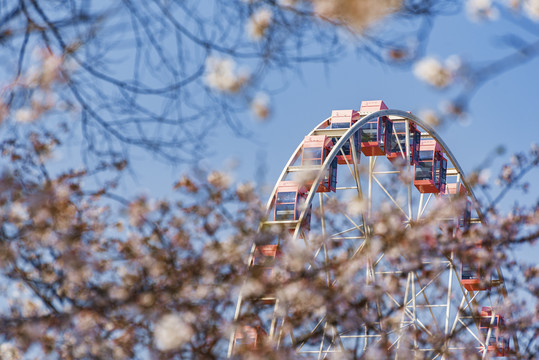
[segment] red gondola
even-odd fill
[[[470,226],[471,216],[471,206],[472,204],[470,198],[466,197],[464,209],[460,217],[458,217],[456,225],[457,231],[463,232],[468,230]],[[465,186],[460,182],[458,183],[450,183],[446,184],[445,188],[444,195],[449,196],[460,196],[464,197],[467,193]]]
[[[415,168],[415,175],[414,184],[421,193],[435,193],[437,194],[445,192],[446,179],[447,161],[443,155],[442,149],[436,141],[432,139],[427,140],[421,140],[420,145],[420,149],[418,163]]]
[[[406,120],[396,120],[392,122],[393,130],[391,143],[387,158],[392,161],[398,158],[405,158],[406,150]],[[410,166],[418,163],[420,147],[421,134],[415,123],[409,121],[409,140],[410,162]]]
[[[278,245],[260,245],[256,246],[250,266],[251,266],[252,270],[256,275],[261,276],[261,279],[268,281],[272,276],[276,258],[282,255]],[[262,302],[266,304],[270,304],[274,303],[276,298],[274,294],[265,294],[258,299]]]
[[[495,357],[503,357],[509,354],[509,339],[504,336],[505,326],[503,315],[493,314],[491,307],[483,307],[481,311],[480,320],[480,326],[479,328],[485,342],[489,355]],[[490,337],[487,339],[489,328],[490,330]],[[484,350],[483,345],[480,345],[481,350]]]
[[[461,280],[462,284],[466,290],[470,291],[474,291],[489,290],[491,287],[489,283],[481,283],[481,269],[479,265],[466,263],[461,263]]]
[[[360,119],[360,115],[358,111],[350,110],[332,110],[330,129],[349,128]],[[355,150],[355,158],[359,164],[361,152],[360,137],[360,132],[358,131],[341,147],[342,153],[337,154],[337,164],[343,164],[352,163],[354,159],[353,160],[352,148],[351,144],[353,143]]]
[[[471,203],[470,199],[466,197],[466,189],[462,183],[447,183],[443,194],[441,194],[442,201],[447,201],[446,206],[455,206],[460,205],[460,201],[465,201],[464,207],[456,213],[454,218],[442,219],[439,222],[440,228],[445,234],[451,238],[453,238],[461,234],[469,229],[471,221]],[[457,199],[455,203],[455,198]]]
[[[446,185],[445,194],[448,195],[466,195],[467,191],[465,187],[462,182],[458,182],[460,183],[447,183]]]
[[[301,208],[305,201],[307,196],[307,190],[305,186],[301,186],[297,183],[293,181],[284,181],[280,182],[276,193],[274,205],[274,217],[275,221],[295,221],[299,220],[302,208]],[[311,209],[309,209],[304,221],[301,226],[300,237],[303,237],[302,232],[308,232],[310,228]],[[292,228],[291,231],[295,231]]]
[[[387,155],[391,147],[391,143],[392,123],[388,117],[383,116],[368,122],[362,126],[360,131],[361,145],[361,150],[364,155],[369,156],[374,156]],[[361,104],[360,115],[366,115],[381,110],[387,109],[387,107],[383,101],[378,100],[376,101],[363,101]]]
[[[467,262],[461,262],[461,282],[465,289],[469,291],[478,291],[489,290],[494,287],[500,284],[501,282],[496,271],[493,271],[490,275],[486,273],[484,269],[479,262],[472,262],[471,264]],[[476,247],[476,249],[480,249],[482,246],[480,242]]]
[[[250,265],[254,268],[255,271],[260,271],[267,278],[271,277],[276,258],[282,254],[278,246],[279,245],[260,245],[255,248],[252,260]]]
[[[457,224],[457,231],[463,232],[467,231],[470,227],[471,221],[471,204],[472,206],[471,200],[467,197],[464,210],[462,216],[459,216]]]
[[[249,350],[251,351],[259,349],[262,343],[267,336],[267,334],[261,326],[256,326],[254,327],[245,325],[247,326],[242,326],[236,330],[234,338],[234,350]]]
[[[306,136],[303,143],[301,164],[302,166],[317,165],[322,165],[334,144],[332,139],[324,135],[317,136]],[[337,160],[335,157],[321,181],[316,190],[318,192],[328,192],[336,190]],[[305,184],[309,189],[312,186],[312,181]]]

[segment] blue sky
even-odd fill
[[[439,91],[417,79],[410,68],[395,67],[379,63],[361,54],[355,55],[351,50],[349,55],[326,67],[319,64],[303,64],[298,76],[288,76],[288,87],[283,91],[271,97],[273,114],[268,121],[261,123],[248,113],[241,119],[253,135],[243,139],[224,126],[206,139],[209,147],[208,155],[201,164],[206,168],[230,171],[236,181],[252,181],[265,190],[260,194],[264,203],[289,157],[308,132],[321,121],[330,116],[333,109],[359,109],[362,100],[383,99],[389,108],[410,111],[416,114],[423,109],[439,109],[452,94],[451,90]],[[528,151],[532,143],[539,143],[539,117],[536,110],[539,91],[539,57],[515,68],[487,82],[472,99],[467,118],[462,122],[448,123],[437,129],[467,175],[489,158],[493,160],[490,166],[493,177],[498,173],[502,164],[509,161],[511,154]],[[502,19],[485,23],[471,22],[463,12],[451,16],[437,17],[426,51],[426,56],[434,56],[443,61],[451,55],[458,55],[465,61],[478,64],[497,59],[511,53],[511,49],[500,44],[501,35],[517,34],[525,38],[529,35],[510,22]],[[163,197],[170,193],[172,185],[187,168],[155,163],[148,154],[141,154],[136,165],[138,169],[137,176],[128,188],[152,197]],[[515,203],[530,206],[539,200],[539,169],[535,168],[526,179],[530,184],[529,192],[525,197],[521,192],[511,191],[500,204],[500,211],[507,213]],[[537,264],[538,246],[524,246],[508,255],[530,264]],[[527,24],[539,31],[539,24],[522,17],[514,17],[514,21]],[[501,144],[507,151],[501,157],[492,158],[492,154]],[[499,190],[495,185],[490,196],[495,196]],[[481,196],[481,191],[475,190],[476,196]]]
[[[426,108],[439,109],[454,90],[439,91],[418,80],[410,69],[379,63],[365,56],[350,53],[328,67],[318,64],[303,64],[298,76],[289,76],[287,89],[271,97],[273,114],[267,122],[261,123],[248,114],[241,119],[253,133],[249,138],[236,137],[229,128],[221,128],[208,138],[210,149],[204,163],[207,168],[230,170],[232,166],[235,179],[242,181],[259,181],[261,172],[266,185],[272,186],[292,152],[308,131],[325,118],[329,117],[333,109],[358,109],[362,100],[383,99],[389,108],[411,111],[415,114]],[[506,154],[493,163],[492,173],[496,174],[502,162],[507,161],[512,153],[528,150],[532,142],[539,142],[539,124],[535,109],[539,87],[539,57],[524,65],[509,71],[487,82],[472,99],[468,115],[464,121],[447,124],[437,129],[467,174],[477,167],[501,144],[507,149]],[[450,16],[437,17],[425,55],[438,57],[441,61],[452,55],[458,55],[465,60],[477,65],[510,54],[511,49],[501,43],[501,37],[508,34],[517,34],[525,39],[529,35],[513,23],[519,22],[539,30],[539,25],[522,16],[514,16],[512,22],[502,17],[495,21],[478,23],[470,21],[463,12]],[[165,195],[172,182],[177,179],[185,168],[156,164],[145,155],[140,155],[141,165],[151,170],[138,175],[134,185],[141,191],[157,196]],[[533,181],[539,174],[536,169],[527,180],[531,180],[530,196],[525,199],[515,193],[504,202],[505,207],[517,201],[526,203],[539,197],[539,184]]]
[[[268,121],[261,123],[250,114],[246,114],[240,119],[252,133],[248,138],[239,137],[223,125],[205,140],[209,149],[202,165],[208,169],[231,170],[236,181],[260,182],[271,189],[291,154],[307,133],[336,109],[359,109],[361,101],[383,99],[390,109],[406,110],[418,114],[423,108],[439,109],[444,100],[454,92],[450,90],[438,91],[419,81],[410,69],[383,64],[350,50],[347,56],[326,67],[319,64],[303,64],[298,75],[287,75],[288,85],[283,91],[271,96],[272,116]],[[506,154],[492,163],[492,173],[495,174],[512,153],[528,150],[533,142],[539,143],[539,118],[536,109],[539,91],[539,57],[486,83],[474,97],[465,121],[446,124],[437,130],[466,173],[473,171],[501,144],[507,149]],[[462,12],[454,15],[437,18],[425,54],[443,60],[453,55],[460,55],[464,61],[479,63],[500,58],[512,51],[501,43],[501,36],[514,33],[526,38],[531,36],[511,22],[501,19],[486,23],[471,23]],[[151,154],[136,152],[131,160],[136,173],[135,178],[128,177],[122,190],[131,194],[143,193],[152,198],[166,197],[172,190],[172,186],[188,168],[184,166],[172,166],[154,161]],[[527,197],[512,191],[501,206],[506,212],[514,202],[530,204],[539,198],[539,168],[528,175],[531,187]],[[525,247],[514,255],[531,263],[537,263],[537,246],[530,251]],[[539,34],[539,23],[532,23],[524,17],[515,17],[515,22],[528,23],[535,34]],[[264,203],[269,193],[262,193]],[[79,143],[69,144],[75,150]],[[277,72],[271,76],[280,77]]]

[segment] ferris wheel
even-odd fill
[[[335,288],[342,292],[343,300],[353,304],[353,313],[341,313],[337,303],[325,304],[323,295],[310,292],[304,281],[293,287],[311,311],[298,322],[290,313],[292,308],[287,301],[287,291],[278,289],[254,296],[244,289],[239,293],[234,319],[237,325],[230,337],[227,356],[232,357],[243,347],[256,352],[262,343],[270,343],[272,347],[291,346],[299,357],[324,359],[344,354],[356,359],[382,349],[396,358],[406,358],[402,349],[408,349],[419,358],[440,359],[453,358],[473,348],[481,358],[507,356],[518,351],[517,339],[504,334],[504,314],[497,312],[506,294],[501,269],[486,271],[473,259],[490,254],[480,239],[472,240],[468,257],[459,260],[451,250],[451,244],[437,244],[441,232],[451,233],[447,238],[460,239],[474,228],[481,228],[484,220],[472,190],[454,156],[433,128],[409,112],[388,109],[383,101],[362,101],[360,110],[336,110],[307,134],[290,157],[277,181],[266,206],[268,216],[259,229],[284,228],[286,236],[279,236],[268,242],[253,245],[248,261],[249,271],[258,273],[265,279],[278,276],[283,259],[295,262],[307,274],[315,268],[317,275],[307,281],[323,283],[328,292]],[[380,240],[387,228],[399,228],[412,242],[392,247]],[[423,230],[422,222],[434,220],[439,224],[436,234]]]

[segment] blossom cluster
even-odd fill
[[[376,22],[388,15],[396,12],[400,10],[402,6],[402,0],[354,0],[350,1],[346,0],[314,0],[312,1],[315,12],[324,19],[338,23],[348,27],[352,30],[360,33]]]
[[[464,199],[439,202],[429,216],[405,226],[403,214],[388,206],[382,206],[370,215],[371,237],[361,248],[361,256],[354,256],[358,245],[337,237],[327,238],[313,230],[307,242],[292,240],[287,228],[258,228],[265,216],[252,184],[234,185],[229,174],[218,171],[187,174],[175,184],[172,195],[164,199],[132,198],[120,205],[107,202],[108,188],[87,190],[82,181],[88,176],[83,172],[68,173],[38,182],[37,172],[5,173],[0,179],[2,191],[0,207],[4,230],[0,263],[3,274],[18,292],[5,290],[10,299],[0,332],[6,341],[1,348],[16,358],[37,351],[47,356],[72,357],[130,358],[141,349],[155,357],[165,354],[198,357],[207,356],[222,357],[226,354],[230,338],[242,326],[270,328],[274,315],[287,321],[278,323],[277,331],[292,332],[309,348],[321,342],[324,334],[311,331],[321,319],[328,319],[328,324],[338,324],[342,334],[364,323],[368,332],[380,333],[380,326],[387,330],[388,341],[402,323],[403,310],[399,303],[405,294],[407,283],[431,280],[428,290],[430,299],[443,299],[447,291],[446,282],[436,278],[453,260],[480,263],[485,272],[491,273],[508,261],[503,251],[536,231],[538,211],[516,213],[508,217],[497,215],[490,226],[474,226],[468,232],[457,231],[451,219],[462,213],[466,204]],[[251,246],[271,243],[280,238],[282,254],[274,263],[271,275],[248,266]],[[367,203],[352,197],[348,202],[327,201],[325,209],[326,230],[335,232],[340,226],[336,217],[345,212],[356,218],[367,210]],[[236,355],[294,357],[299,343],[283,341],[277,351],[272,339],[261,340],[261,347],[253,354],[250,348],[240,349]],[[414,344],[442,346],[444,333],[404,333],[399,355],[413,356]],[[518,156],[511,162],[514,166],[537,163],[537,150],[535,146],[526,160]],[[371,270],[376,261],[407,276],[396,276],[382,272],[376,275]],[[269,311],[266,303],[256,300],[268,294],[279,299],[279,308]],[[528,284],[536,283],[538,271],[534,267],[522,269]],[[244,304],[239,318],[234,321],[233,315],[240,290]],[[462,331],[454,335],[464,346],[475,349]],[[369,347],[367,354],[387,354],[388,347]],[[511,319],[511,330],[527,336],[516,319]],[[17,147],[12,145],[3,152],[8,157]],[[320,221],[321,211],[313,212],[313,221]],[[477,241],[482,241],[484,249],[475,252]],[[522,309],[522,316],[530,317],[530,310]],[[509,298],[506,307],[518,306]],[[24,160],[14,157],[14,165]]]
[[[245,70],[237,70],[235,62],[231,59],[215,57],[209,57],[206,61],[206,82],[211,88],[228,93],[236,93],[247,83],[249,76]]]
[[[414,75],[423,81],[435,87],[442,88],[446,87],[451,83],[452,79],[452,73],[450,69],[442,64],[438,59],[431,57],[426,57],[417,62],[414,67]]]
[[[252,15],[249,19],[247,26],[247,30],[250,37],[254,40],[259,40],[263,38],[267,33],[268,29],[272,22],[272,14],[271,10],[262,8],[256,11]]]
[[[468,0],[466,3],[466,8],[469,18],[474,21],[493,20],[497,19],[499,13],[497,9],[493,5],[492,0]]]

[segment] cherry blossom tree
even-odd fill
[[[151,1],[141,4],[131,1],[71,1],[3,0],[0,16],[0,40],[3,48],[0,75],[2,80],[1,105],[4,128],[16,133],[20,123],[33,124],[39,119],[55,132],[60,125],[82,142],[87,162],[99,162],[106,157],[116,161],[127,156],[129,149],[142,148],[171,161],[187,161],[204,150],[195,139],[203,139],[212,127],[226,125],[240,135],[250,132],[244,120],[246,110],[252,109],[254,115],[264,119],[270,115],[271,106],[269,94],[282,85],[264,81],[269,74],[283,74],[283,83],[306,62],[329,63],[350,46],[342,32],[347,32],[357,39],[354,47],[382,61],[398,60],[399,64],[413,61],[421,52],[421,45],[403,49],[402,37],[425,37],[434,16],[452,11],[454,0],[445,0],[436,2],[391,0],[383,1],[210,1]],[[390,14],[394,23],[407,22],[406,31],[396,34],[370,29],[377,21]],[[78,119],[58,123],[61,118]]]
[[[172,161],[192,160],[192,152],[200,153],[204,150],[192,139],[203,139],[211,128],[224,123],[240,135],[248,133],[249,127],[242,119],[249,108],[259,118],[270,116],[271,104],[269,94],[282,85],[265,81],[268,75],[283,74],[283,83],[307,62],[328,63],[347,53],[351,45],[358,52],[395,66],[414,66],[417,76],[436,88],[454,87],[460,89],[443,116],[455,116],[465,112],[472,95],[488,80],[538,56],[537,38],[528,35],[537,20],[537,0],[527,0],[504,3],[471,0],[464,3],[471,20],[487,22],[502,17],[509,18],[520,16],[516,23],[525,34],[507,40],[513,52],[489,63],[474,64],[474,59],[460,58],[457,54],[443,63],[430,54],[424,59],[429,32],[437,16],[454,13],[464,4],[454,0],[420,1],[405,0],[361,1],[313,0],[276,1],[272,0],[196,1],[152,1],[140,4],[130,1],[99,2],[93,1],[46,2],[34,0],[3,0],[0,16],[0,39],[3,49],[1,77],[2,81],[1,105],[3,123],[15,133],[19,123],[32,123],[45,117],[59,119],[61,115],[78,121],[61,122],[83,143],[87,161],[98,161],[106,156],[116,159],[125,158],[131,147],[143,148]],[[382,19],[393,24],[391,32],[376,24]]]
[[[180,179],[167,199],[121,195],[115,190],[133,148],[143,148],[172,161],[186,161],[203,149],[200,141],[215,124],[225,124],[241,134],[246,130],[240,116],[248,109],[261,119],[269,116],[272,107],[266,76],[276,72],[292,74],[305,62],[330,62],[335,53],[345,52],[351,35],[355,46],[377,60],[397,65],[412,66],[418,78],[439,89],[465,84],[446,116],[458,116],[466,109],[470,96],[487,80],[538,55],[537,38],[519,42],[512,55],[478,68],[457,58],[441,61],[423,54],[433,17],[455,10],[459,1],[387,1],[273,0],[105,2],[77,1],[0,0],[1,91],[0,104],[2,171],[0,178],[1,251],[0,350],[1,358],[225,358],[230,336],[240,325],[249,325],[259,310],[255,308],[237,321],[232,320],[240,287],[253,297],[276,292],[288,309],[291,327],[299,328],[329,308],[336,322],[357,321],[393,324],[401,309],[388,305],[374,321],[364,305],[377,302],[384,291],[399,292],[399,280],[359,291],[349,285],[366,258],[339,259],[329,266],[339,281],[331,287],[321,280],[328,268],[306,265],[303,249],[288,245],[277,276],[271,280],[249,269],[246,264],[251,245],[268,243],[273,237],[288,237],[288,229],[257,229],[266,216],[251,184],[234,184],[225,172],[200,172]],[[488,273],[499,267],[509,270],[505,280],[518,295],[503,305],[513,315],[507,330],[519,338],[522,347],[515,357],[533,359],[537,353],[539,271],[536,264],[524,265],[509,257],[470,257],[477,238],[500,254],[510,254],[514,248],[535,244],[539,235],[538,205],[514,208],[507,216],[497,211],[497,204],[512,189],[526,190],[524,176],[539,163],[537,147],[516,156],[501,169],[496,192],[484,206],[490,224],[456,237],[440,230],[436,217],[414,225],[414,231],[401,231],[399,214],[384,210],[374,215],[378,243],[391,261],[412,271],[426,271],[420,258],[442,253],[481,263]],[[494,5],[489,1],[468,1],[467,6],[473,20],[489,21],[514,10],[537,22],[537,0],[528,0]],[[267,340],[254,352],[247,348],[233,355],[239,357],[294,358],[297,341],[279,347]],[[66,163],[62,169],[48,163],[73,138],[83,143],[84,165]],[[384,32],[375,27],[380,18],[409,24],[401,33]],[[446,339],[418,334],[412,341],[429,344],[442,355]],[[365,358],[396,356],[384,341]],[[477,187],[488,191],[482,172],[471,176]],[[475,342],[464,344],[470,357],[479,357]],[[398,251],[407,248],[413,255],[404,265]],[[400,357],[412,356],[413,347],[401,347]],[[419,241],[428,236],[436,241],[437,248]],[[462,206],[457,201],[446,216],[453,216]],[[333,211],[358,204],[348,204],[333,204]],[[403,37],[420,38],[419,42],[402,42]],[[430,113],[431,123],[440,118],[440,114]]]
[[[397,297],[402,290],[403,277],[363,287],[353,286],[370,256],[383,250],[388,261],[409,271],[432,273],[435,269],[421,260],[454,253],[454,258],[481,264],[486,273],[501,267],[506,269],[505,282],[515,296],[509,297],[503,305],[508,318],[507,331],[519,338],[520,350],[511,349],[514,358],[531,359],[537,355],[537,309],[538,273],[536,264],[526,265],[507,255],[517,248],[535,243],[539,237],[538,204],[530,208],[516,207],[506,216],[497,213],[493,206],[499,197],[494,198],[488,210],[489,225],[470,229],[455,236],[453,231],[440,231],[439,218],[458,217],[465,202],[455,201],[406,231],[402,226],[402,214],[388,207],[373,215],[374,241],[361,257],[336,257],[327,265],[311,263],[306,248],[285,241],[273,278],[246,267],[251,244],[266,244],[276,237],[290,237],[287,229],[258,230],[265,214],[251,184],[233,184],[226,173],[210,172],[182,178],[175,184],[173,194],[165,199],[119,197],[109,183],[95,187],[84,183],[94,175],[83,170],[51,175],[43,161],[55,140],[48,135],[36,134],[29,149],[24,139],[2,144],[2,153],[7,163],[1,177],[1,250],[2,287],[0,329],[2,356],[15,359],[31,356],[68,359],[77,358],[225,358],[230,336],[239,326],[253,324],[261,310],[255,301],[235,323],[233,314],[240,287],[246,298],[255,299],[263,294],[275,293],[287,310],[288,327],[298,327],[325,312],[332,314],[333,323],[382,322],[389,327],[400,319],[401,306],[385,305],[376,318],[366,309],[368,304],[375,303],[388,291]],[[508,187],[518,187],[522,177],[539,163],[539,154],[535,148],[527,154],[521,154],[520,161],[505,165],[499,175],[501,197]],[[257,349],[245,348],[234,353],[235,357],[294,358],[297,343],[309,337],[280,345],[277,351],[273,342],[263,342]],[[415,336],[415,344],[427,344],[450,359],[444,348],[445,338],[418,332]],[[363,356],[394,357],[396,349],[382,341]],[[358,208],[357,199],[350,199],[350,204],[327,204],[327,212],[338,212],[345,208]],[[480,358],[476,342],[461,343],[471,358]],[[473,250],[478,239],[491,251],[478,258]],[[413,356],[413,347],[402,346],[398,349],[399,357]],[[121,164],[103,166],[99,172],[122,172]],[[324,279],[328,270],[339,280],[329,287]],[[346,254],[348,250],[344,244],[332,242],[330,246]],[[402,249],[407,249],[406,259],[401,258]]]

